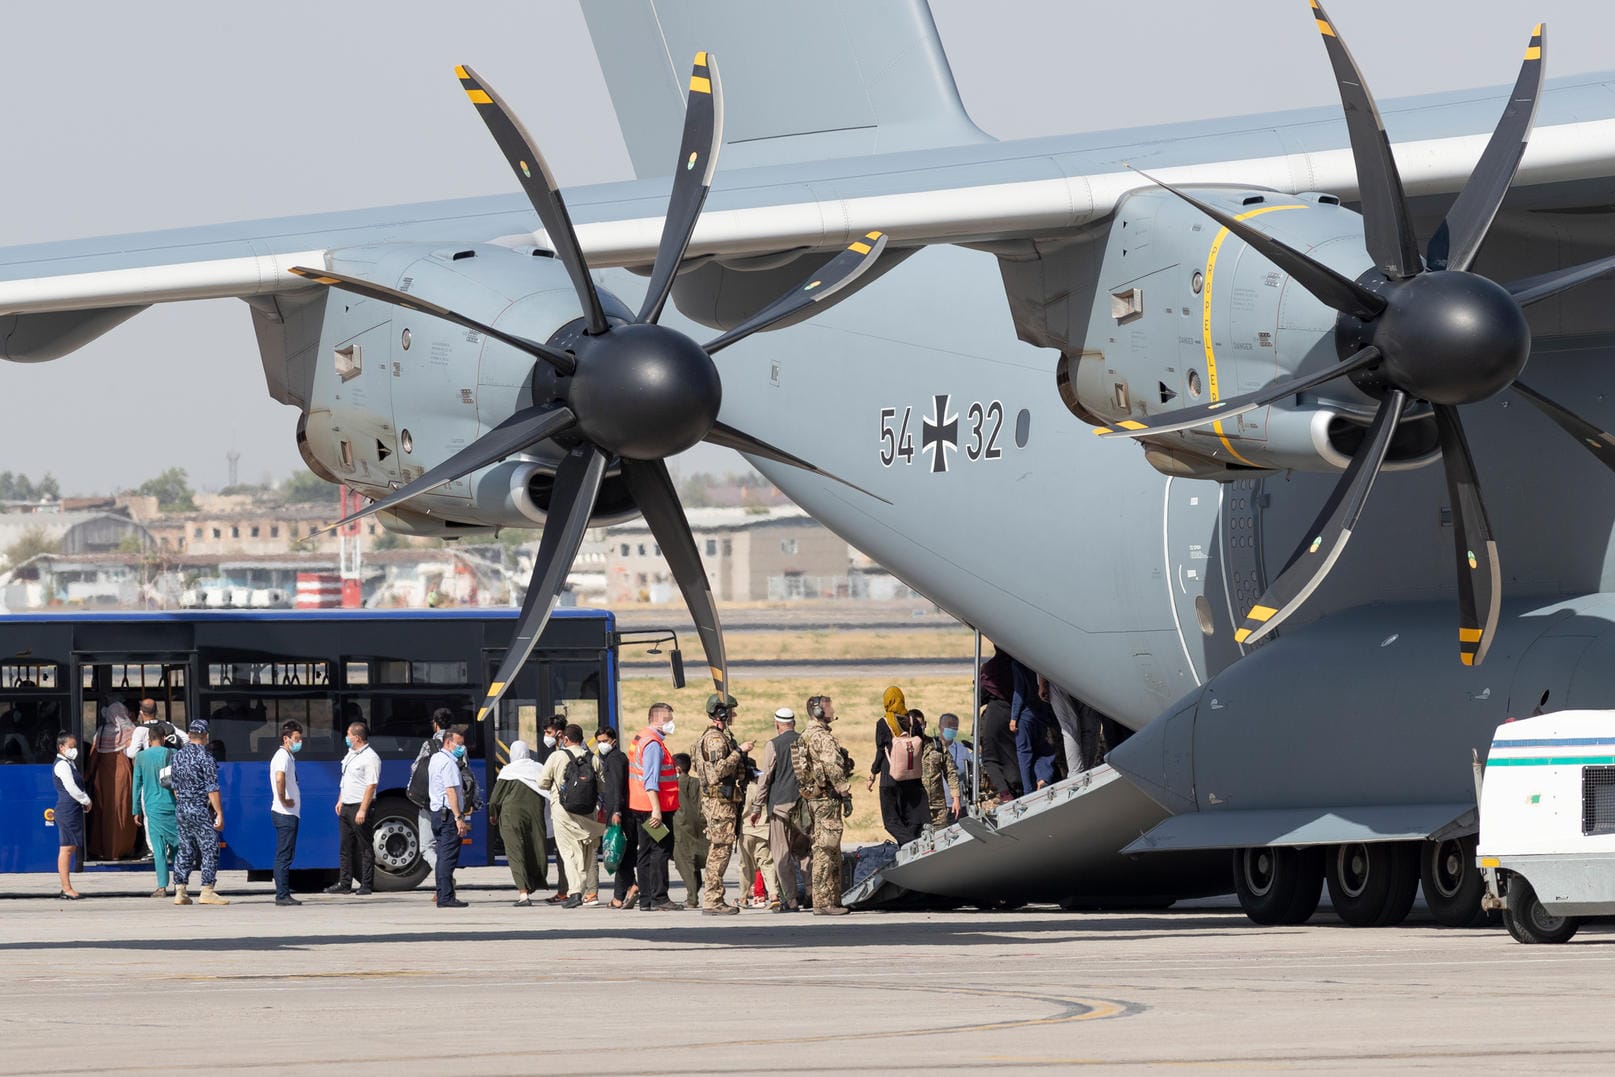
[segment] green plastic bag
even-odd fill
[[[613,824],[607,828],[602,840],[602,848],[605,870],[610,873],[614,873],[618,870],[623,858],[625,841],[621,825]]]

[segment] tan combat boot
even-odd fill
[[[230,901],[219,896],[216,892],[214,886],[204,884],[197,902],[204,905],[229,905]]]
[[[192,900],[187,893],[187,884],[177,882],[175,892],[174,904],[181,906],[194,904]]]

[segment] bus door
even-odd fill
[[[132,725],[140,723],[139,706],[144,698],[155,701],[158,720],[168,721],[183,731],[194,712],[195,655],[180,653],[136,653],[74,652],[74,709],[79,716],[80,764],[100,818],[128,821],[133,817],[128,762],[120,750],[128,744],[128,733],[121,735],[109,713],[114,704],[122,704]],[[87,832],[86,860],[92,862],[127,860],[144,854],[147,846],[131,826],[89,826]]]

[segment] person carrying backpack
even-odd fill
[[[881,814],[885,829],[900,846],[917,838],[930,817],[922,770],[923,741],[915,733],[903,693],[896,685],[887,688],[883,696],[884,715],[875,724],[875,751],[867,786],[871,791],[879,781]]]
[[[565,864],[567,878],[574,884],[563,908],[598,905],[598,850],[606,827],[596,819],[601,787],[600,761],[583,745],[584,735],[580,725],[570,724],[564,730],[562,748],[550,756],[539,779],[540,789],[552,795],[552,817],[559,853]]]

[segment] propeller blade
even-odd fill
[[[786,294],[736,327],[727,331],[704,346],[708,354],[713,354],[800,311],[811,304],[821,302],[853,282],[874,265],[885,248],[888,238],[884,232],[872,231],[852,243],[830,260],[804,285]]]
[[[1364,440],[1311,528],[1300,549],[1245,617],[1242,626],[1234,633],[1236,643],[1255,643],[1285,620],[1312,594],[1333,567],[1346,546],[1386,456],[1398,422],[1410,397],[1400,390],[1392,389],[1382,402]]]
[[[705,438],[706,442],[804,470],[833,480],[888,505],[893,503],[884,498],[820,468],[803,459],[721,422],[716,422]]]
[[[586,532],[607,466],[607,453],[592,444],[583,444],[569,452],[557,469],[548,518],[543,529],[531,579],[511,642],[476,717],[480,723],[497,703],[528,659],[551,615]]]
[[[1133,168],[1139,175],[1163,188],[1211,217],[1288,274],[1318,300],[1339,312],[1366,319],[1378,316],[1387,305],[1384,299],[1320,262],[1245,222],[1240,217],[1229,214],[1141,170]]]
[[[622,460],[622,473],[634,502],[644,517],[663,554],[684,597],[708,661],[716,692],[721,696],[727,694],[727,666],[719,616],[706,572],[687,518],[680,504],[665,462],[626,459]]]
[[[1498,624],[1502,591],[1497,547],[1480,492],[1474,465],[1456,407],[1436,404],[1434,411],[1452,507],[1460,612],[1460,658],[1464,665],[1480,665],[1489,649]]]
[[[1523,308],[1557,295],[1615,271],[1615,255],[1509,283],[1505,287]]]
[[[289,268],[289,272],[316,283],[439,318],[472,330],[525,352],[546,363],[562,375],[569,375],[576,370],[576,361],[570,354],[541,343],[507,333],[458,313],[402,291],[331,271],[298,266]]]
[[[1419,251],[1405,195],[1381,116],[1356,63],[1318,0],[1310,2],[1334,72],[1343,107],[1358,180],[1367,249],[1380,269],[1393,278],[1404,278],[1421,272]]]
[[[1094,434],[1108,438],[1139,437],[1179,431],[1233,417],[1300,393],[1377,361],[1382,353],[1371,344],[1338,364],[1310,374],[1296,376],[1247,394],[1188,408],[1176,409],[1145,420],[1125,419],[1113,427],[1095,427]]]
[[[1512,387],[1580,443],[1609,468],[1615,471],[1615,435],[1605,431],[1573,412],[1517,380]]]
[[[438,486],[495,463],[515,453],[523,451],[571,426],[575,421],[575,414],[563,404],[524,409],[494,427],[460,451],[387,496],[315,533],[330,533],[369,515],[392,508]]]
[[[569,215],[553,174],[528,133],[501,97],[467,65],[454,69],[462,86],[492,135],[541,221],[556,255],[565,267],[577,292],[590,334],[604,333],[608,327],[600,300],[590,276]]]
[[[1503,114],[1476,167],[1427,247],[1428,268],[1464,271],[1470,267],[1512,183],[1524,153],[1533,126],[1544,76],[1545,25],[1538,23],[1529,42],[1518,79]]]
[[[640,323],[658,321],[712,183],[722,142],[723,106],[721,87],[715,58],[703,51],[696,54],[689,88],[683,137],[675,169],[667,216],[643,305],[636,319]]]

